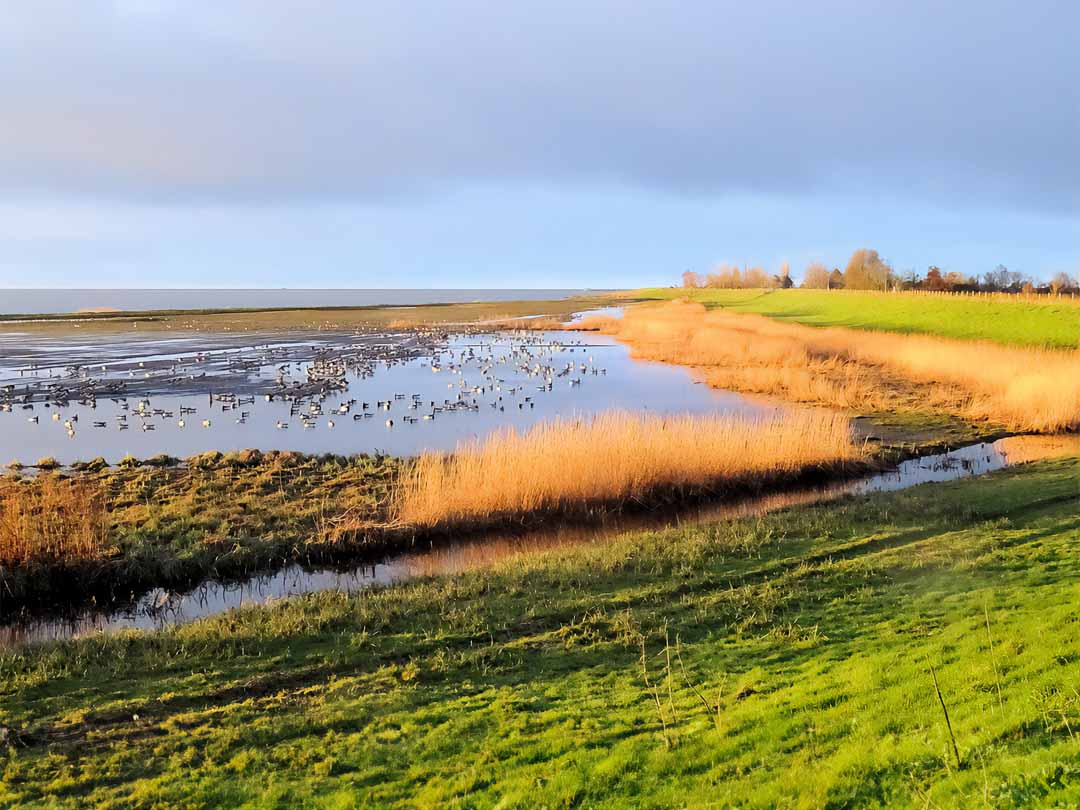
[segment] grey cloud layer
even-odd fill
[[[594,2],[233,2],[216,4],[131,0],[124,2],[26,3],[0,23],[0,193],[81,192],[133,198],[278,200],[306,196],[381,199],[475,181],[541,181],[631,184],[681,193],[883,190],[1039,209],[1080,209],[1080,51],[1074,46],[1080,15],[1075,3],[929,2]]]

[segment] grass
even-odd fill
[[[1080,307],[1073,298],[1030,300],[1016,300],[1007,296],[980,297],[867,292],[861,291],[787,290],[687,290],[672,288],[655,288],[630,292],[632,297],[667,300],[689,298],[707,306],[763,315],[782,320],[814,326],[836,326],[870,330],[934,335],[965,340],[986,340],[1009,345],[1040,346],[1068,349],[1080,348]]]
[[[566,514],[606,505],[654,503],[661,494],[684,500],[688,495],[775,487],[779,482],[813,474],[819,477],[835,476],[845,464],[855,469],[867,466],[865,453],[853,443],[849,420],[833,413],[803,411],[755,419],[719,415],[668,417],[612,411],[587,420],[561,419],[545,422],[523,432],[510,428],[459,446],[452,454],[426,453],[407,471],[393,495],[392,515],[401,524],[424,527],[457,527],[520,519],[539,514]]]
[[[973,421],[992,422],[1019,431],[1055,432],[1080,426],[1080,351],[1065,351],[882,332],[867,332],[837,327],[815,328],[754,315],[707,309],[697,303],[671,302],[632,308],[622,319],[595,317],[584,322],[582,328],[599,328],[630,344],[636,356],[703,368],[711,385],[726,389],[776,395],[793,400],[858,410],[947,412]]]
[[[759,518],[627,535],[608,544],[512,559],[499,567],[454,578],[425,580],[351,596],[325,593],[231,613],[158,634],[133,633],[8,654],[0,660],[0,722],[6,739],[0,805],[27,808],[245,807],[857,807],[1072,806],[1080,802],[1080,645],[1074,608],[1080,595],[1079,459],[1072,458],[952,484],[790,510]]]
[[[87,463],[70,477],[52,472],[29,478],[13,475],[0,479],[0,605],[9,610],[23,603],[120,596],[158,586],[182,587],[212,575],[228,578],[293,561],[353,554],[375,539],[354,534],[343,544],[326,531],[329,517],[344,512],[374,518],[384,514],[389,487],[402,462],[383,456],[305,456],[297,453],[244,451],[226,454],[208,453],[189,459],[183,467],[160,457],[139,463],[130,458],[111,469],[101,461]]]

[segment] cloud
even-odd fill
[[[626,185],[678,195],[830,193],[871,197],[886,194],[1037,210],[1070,211],[1080,208],[1080,87],[1080,53],[1074,46],[1080,7],[1064,2],[894,2],[843,0],[685,3],[547,0],[428,2],[244,2],[196,4],[148,0],[109,3],[74,0],[26,4],[7,10],[0,26],[0,194],[102,195],[127,200],[280,202],[312,198],[375,201],[435,193],[473,183],[541,182],[574,185]]]

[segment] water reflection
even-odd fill
[[[281,571],[233,584],[207,582],[188,592],[152,591],[130,606],[115,611],[85,611],[69,618],[26,618],[0,628],[0,648],[124,629],[160,629],[247,605],[264,604],[289,597],[325,590],[354,593],[376,585],[435,575],[453,575],[511,559],[519,555],[602,542],[629,530],[667,527],[677,522],[713,521],[764,514],[785,507],[827,500],[845,495],[893,491],[925,483],[944,482],[977,475],[1020,463],[1080,453],[1080,437],[1059,436],[1055,437],[1012,437],[905,462],[893,470],[865,478],[824,487],[788,491],[766,496],[687,509],[620,516],[592,526],[562,526],[526,534],[487,536],[397,555],[344,569],[289,567]]]
[[[65,463],[102,456],[114,463],[128,453],[143,458],[162,453],[181,458],[212,450],[272,449],[344,454],[379,451],[408,456],[428,449],[444,450],[507,425],[523,428],[545,419],[591,414],[620,407],[663,413],[736,412],[749,415],[772,413],[780,407],[699,385],[687,369],[631,359],[628,349],[609,337],[561,332],[486,334],[380,332],[312,334],[286,341],[256,334],[174,338],[103,335],[81,344],[49,345],[49,338],[5,345],[0,334],[0,462],[16,458],[25,463],[50,455]]]

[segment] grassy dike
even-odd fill
[[[864,291],[788,290],[745,290],[649,288],[621,295],[640,300],[679,300],[689,298],[707,306],[757,314],[813,326],[836,326],[903,333],[927,334],[965,340],[987,340],[1005,344],[1070,349],[1080,348],[1080,300],[1070,298],[1037,300],[1017,300],[1009,297],[938,296]]]
[[[1021,467],[983,478],[778,512],[767,517],[628,535],[604,545],[526,557],[457,578],[420,581],[349,597],[327,593],[228,614],[162,633],[85,640],[0,658],[0,733],[4,738],[0,807],[375,807],[1072,806],[1080,799],[1080,646],[1075,607],[1080,599],[1080,458]]]

